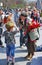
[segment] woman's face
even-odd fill
[[[4,13],[2,12],[4,11],[0,10],[0,14]]]
[[[27,17],[21,16],[21,20],[24,21],[26,18]]]

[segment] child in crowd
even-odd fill
[[[20,31],[17,31],[17,28],[16,31],[13,31],[14,23],[10,21],[11,22],[6,23],[6,25],[5,25],[7,30],[2,34],[5,36],[6,49],[7,59],[7,65],[9,65],[10,57],[12,58],[12,65],[14,65],[14,59],[15,47],[15,40],[14,35],[18,32]]]

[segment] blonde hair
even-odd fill
[[[10,21],[8,21],[5,26],[7,28],[5,29],[10,29],[14,27],[14,22]]]

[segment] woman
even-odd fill
[[[20,31],[20,48],[23,44],[23,33],[26,26],[27,15],[26,12],[22,12],[19,18],[19,22],[18,23]]]

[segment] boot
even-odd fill
[[[26,59],[31,60],[33,56],[31,52],[29,56],[29,57]]]
[[[13,61],[11,65],[14,65]]]
[[[28,56],[25,56],[26,59],[31,55],[29,54],[26,55]]]
[[[7,62],[7,65],[9,65],[9,62]]]

